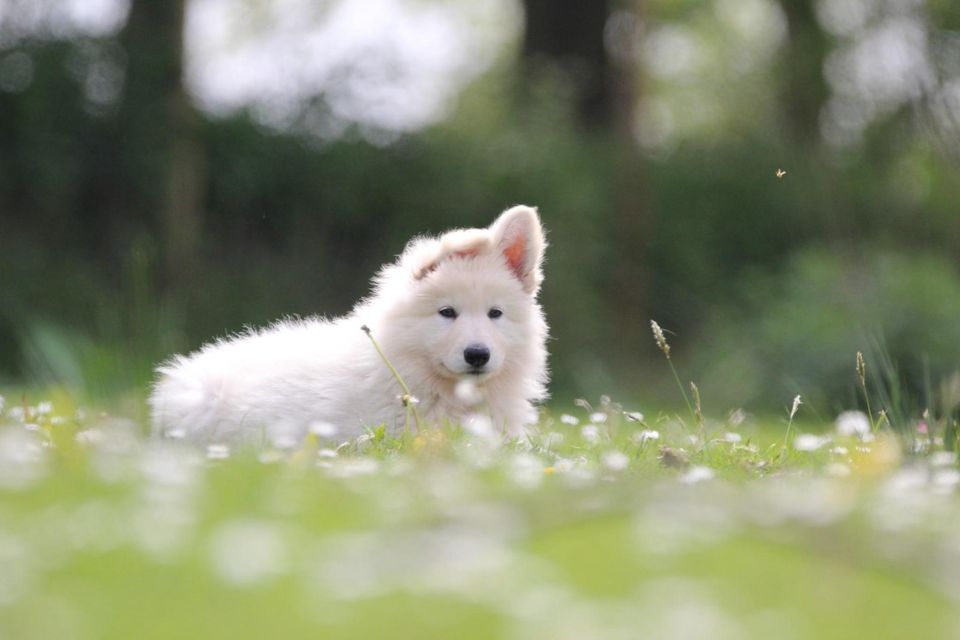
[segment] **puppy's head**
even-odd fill
[[[542,281],[542,261],[546,242],[536,208],[517,206],[504,212],[486,229],[453,230],[436,239],[413,241],[398,262],[412,288],[412,299],[406,302],[404,315],[411,321],[403,332],[409,341],[408,349],[424,356],[435,375],[451,379],[466,379],[481,382],[516,364],[525,344],[534,339],[540,325],[536,296]]]

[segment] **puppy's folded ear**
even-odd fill
[[[541,266],[546,242],[536,207],[517,205],[503,212],[491,226],[490,230],[495,248],[503,257],[507,266],[518,279],[526,292],[532,294],[538,291],[543,278]]]
[[[410,263],[415,279],[421,279],[433,271],[445,260],[452,257],[470,257],[489,251],[491,247],[490,235],[483,229],[460,229],[451,231],[445,234],[436,241],[427,241],[417,246],[408,248]]]

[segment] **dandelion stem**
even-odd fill
[[[421,431],[421,421],[416,406],[416,400],[410,391],[400,374],[387,357],[372,334],[368,326],[364,325],[360,328],[368,337],[379,355],[399,384],[403,392],[401,400],[406,412],[406,427],[409,431],[409,422],[411,413],[418,433]]]

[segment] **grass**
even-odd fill
[[[805,423],[802,412],[769,422],[735,413],[726,421],[666,414],[644,417],[605,398],[545,414],[526,441],[513,441],[448,425],[393,436],[380,429],[354,440],[310,436],[294,450],[199,448],[147,439],[142,423],[78,410],[63,393],[53,402],[28,406],[8,400],[0,420],[0,638],[260,638],[265,637],[390,638],[851,638],[954,637],[959,629],[960,555],[954,523],[960,521],[957,460],[929,433],[927,446],[910,452],[890,430],[843,436],[830,425]]]

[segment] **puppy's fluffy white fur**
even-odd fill
[[[150,402],[155,431],[207,442],[259,438],[265,433],[282,433],[291,440],[302,437],[314,425],[332,425],[347,437],[383,423],[393,431],[405,425],[405,410],[398,398],[401,389],[361,328],[365,324],[419,401],[418,409],[427,422],[460,421],[477,414],[486,415],[500,431],[515,434],[537,418],[534,404],[546,398],[547,326],[537,300],[545,242],[536,209],[518,205],[504,212],[488,229],[456,229],[436,238],[413,239],[395,263],[383,267],[373,282],[372,293],[347,316],[333,320],[316,318],[281,321],[270,327],[216,341],[187,356],[177,356],[160,366]],[[489,359],[480,367],[464,354],[468,347],[488,349]]]

